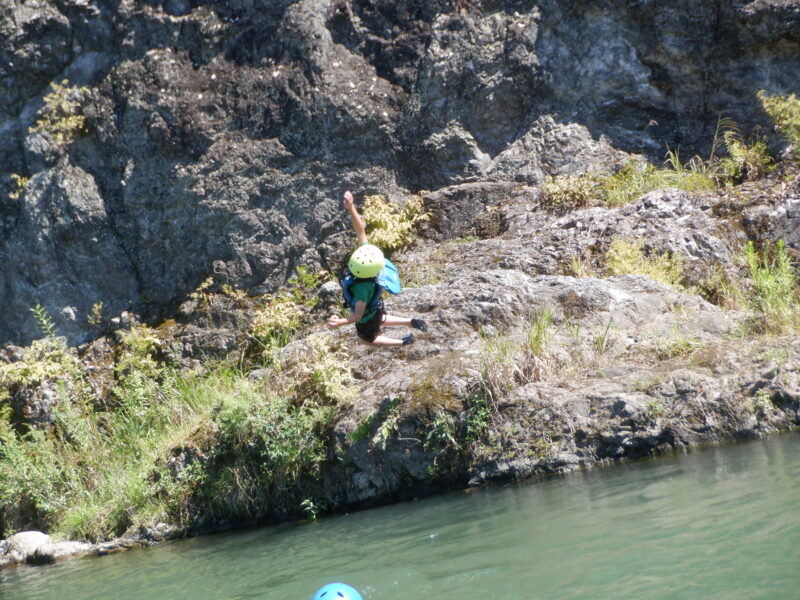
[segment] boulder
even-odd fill
[[[0,542],[0,567],[12,564],[26,562],[34,556],[38,549],[51,544],[51,540],[50,536],[39,531],[23,531],[15,534]]]

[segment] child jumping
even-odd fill
[[[408,326],[421,331],[427,331],[427,324],[421,319],[396,316],[387,313],[381,300],[370,309],[376,293],[381,293],[376,280],[378,275],[384,268],[384,258],[381,250],[368,242],[365,223],[354,205],[353,197],[350,191],[345,191],[343,205],[348,212],[357,238],[358,247],[349,259],[348,268],[357,279],[350,289],[350,293],[354,302],[350,317],[344,318],[333,315],[327,321],[328,327],[332,329],[355,323],[358,337],[366,343],[379,346],[406,345],[413,343],[416,338],[410,333],[400,339],[381,335],[381,326]]]

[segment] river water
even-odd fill
[[[343,580],[361,591],[365,600],[528,599],[800,599],[800,434],[793,433],[722,448],[711,448],[521,484],[448,495],[304,523],[198,538],[101,558],[87,558],[44,567],[0,571],[1,600],[242,600],[249,599],[309,600],[317,586]]]

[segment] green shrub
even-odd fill
[[[271,352],[288,344],[303,324],[304,320],[304,314],[303,306],[287,295],[278,295],[270,298],[258,309],[252,322],[250,335],[261,344],[265,351],[265,356]]]
[[[326,272],[312,273],[306,266],[297,266],[295,274],[289,279],[285,289],[265,299],[257,309],[249,333],[250,339],[258,344],[260,357],[268,363],[274,362],[276,351],[290,343],[304,326],[308,324],[311,309],[319,302],[315,292],[329,276]]]
[[[57,328],[46,309],[37,303],[35,307],[30,309],[33,314],[41,334],[46,338],[55,338],[58,332]]]
[[[13,191],[9,193],[9,199],[16,199],[20,198],[30,180],[30,178],[15,173],[11,173],[10,177],[14,183],[15,187]]]
[[[584,176],[557,175],[559,176],[548,176],[541,187],[541,201],[546,205],[559,210],[572,210],[589,206],[596,193],[595,186],[592,178]]]
[[[165,367],[152,372],[148,360],[127,360],[124,378],[115,391],[117,400],[109,411],[97,412],[80,377],[73,388],[60,387],[53,430],[20,433],[9,427],[0,427],[0,527],[10,530],[19,515],[24,523],[72,538],[99,540],[120,535],[131,525],[165,522],[186,526],[199,514],[211,514],[221,519],[250,518],[270,509],[272,501],[304,476],[315,477],[326,455],[330,423],[356,394],[345,358],[323,341],[314,341],[261,381],[250,381],[246,374],[222,365],[207,364],[203,373],[180,373]],[[31,381],[63,372],[48,362],[31,373],[14,363],[8,366],[16,381]],[[129,348],[152,349],[147,335],[136,335],[136,344],[128,337]],[[179,454],[189,457],[181,468],[172,465],[171,458]],[[144,371],[132,371],[133,364],[143,365]],[[10,416],[0,411],[4,424]]]
[[[780,334],[796,330],[800,324],[800,300],[798,296],[798,273],[792,265],[782,239],[773,247],[767,245],[760,254],[752,242],[748,242],[745,248],[745,257],[751,281],[751,292],[746,300],[751,312],[751,326],[756,332],[774,334]]]
[[[330,424],[335,413],[330,408],[309,405],[293,406],[288,399],[272,395],[265,388],[250,402],[224,406],[214,419],[218,431],[209,452],[195,502],[204,510],[219,518],[254,519],[265,513],[271,506],[271,501],[276,493],[293,484],[303,475],[315,477],[319,475],[319,467],[326,457],[327,438],[321,435]]]
[[[343,406],[352,403],[356,396],[357,392],[349,367],[349,358],[345,350],[336,346],[329,336],[317,334],[307,338],[301,351],[294,352],[285,358],[281,367],[282,373],[291,386],[287,390],[298,402],[315,404],[320,406],[327,405]]]
[[[640,274],[645,275],[656,281],[666,284],[680,291],[684,289],[681,284],[683,273],[683,256],[668,253],[646,256],[643,249],[644,241],[640,240],[632,242],[616,238],[611,243],[606,255],[607,269],[611,275]]]
[[[769,96],[762,89],[757,95],[765,111],[773,121],[776,130],[788,140],[792,147],[796,159],[800,160],[800,99],[794,94],[787,96]]]
[[[389,252],[409,245],[413,239],[413,231],[416,226],[429,218],[427,214],[423,212],[423,201],[421,196],[416,196],[406,201],[402,208],[379,195],[372,195],[365,198],[362,214],[366,223],[370,242]]]
[[[52,137],[56,144],[65,145],[87,134],[86,119],[84,115],[80,113],[82,103],[89,92],[89,87],[69,87],[68,80],[64,79],[61,84],[51,83],[51,92],[44,97],[44,105],[39,112],[40,117],[34,126],[28,129],[30,133],[44,132]]]
[[[720,164],[725,178],[735,181],[747,180],[752,181],[762,178],[775,169],[775,165],[764,140],[756,139],[750,146],[741,140],[735,131],[730,130],[725,132],[723,136],[728,153],[728,156],[721,159]]]
[[[0,400],[8,395],[9,389],[34,386],[45,380],[77,380],[80,376],[80,370],[78,360],[68,349],[64,338],[46,338],[32,342],[24,352],[22,360],[10,363],[0,364]]]

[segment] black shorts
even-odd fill
[[[380,332],[380,328],[385,318],[385,312],[382,301],[372,318],[368,321],[364,323],[356,322],[355,326],[357,331],[358,337],[367,342],[373,342]]]

